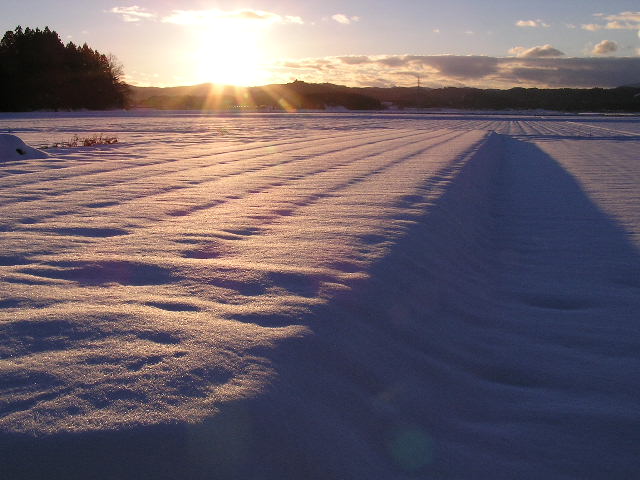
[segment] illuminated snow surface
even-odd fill
[[[0,133],[0,162],[12,161],[30,159],[41,159],[49,157],[46,153],[27,145],[18,137],[14,135]]]
[[[5,161],[0,168],[0,478],[126,478],[349,479],[634,479],[640,467],[640,123],[638,118],[593,117],[350,115],[269,115],[213,116],[188,114],[118,113],[103,115],[0,115],[0,132],[16,135],[32,146],[101,133],[118,136],[118,145],[47,150],[51,158]]]

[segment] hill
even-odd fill
[[[410,87],[350,87],[328,83],[317,84],[297,81],[287,84],[278,84],[255,87],[236,87],[207,84],[163,88],[151,87],[130,87],[133,106],[160,109],[232,110],[296,111],[303,109],[329,109],[340,107],[350,110],[381,110],[391,108],[403,109],[410,108],[442,108],[476,110],[532,110],[539,109],[574,112],[627,112],[640,111],[640,100],[636,97],[640,92],[639,86],[628,86],[611,89],[594,88],[590,89],[546,89],[517,87],[507,90],[447,87],[435,89]]]

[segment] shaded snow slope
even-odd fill
[[[589,119],[439,118],[368,116],[255,116],[234,118],[197,116],[110,119],[122,142],[115,147],[61,151],[45,162],[34,160],[0,167],[0,460],[11,478],[628,478],[636,474],[640,424],[638,366],[640,279],[637,137],[633,121]],[[56,122],[66,132],[77,119],[18,119],[33,127],[32,135]],[[94,120],[82,118],[82,129]]]
[[[26,144],[17,136],[9,134],[0,134],[0,162],[9,161],[47,158],[49,156],[44,152],[34,148]]]

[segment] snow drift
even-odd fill
[[[9,134],[0,134],[0,162],[5,161],[9,161],[33,159],[41,159],[49,157],[45,152],[34,148],[26,144],[17,136]]]

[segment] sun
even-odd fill
[[[199,81],[218,84],[242,86],[253,86],[263,84],[268,80],[269,75],[265,68],[266,61],[265,42],[265,29],[246,21],[227,19],[219,19],[209,25],[200,32],[195,58],[195,75]]]

